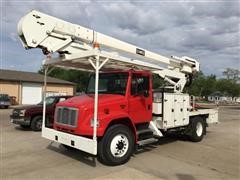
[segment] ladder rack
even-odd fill
[[[101,51],[98,49],[94,49],[90,50],[84,50],[80,52],[82,53],[69,55],[60,56],[56,58],[50,58],[46,59],[43,61],[43,65],[61,67],[61,68],[70,69],[74,69],[86,71],[94,71],[93,60],[94,62],[98,56],[99,58],[99,62],[100,64],[104,63],[100,68],[99,70],[102,71],[117,70],[121,70],[138,69],[150,71],[152,72],[163,69],[161,66],[151,63],[125,57],[121,56],[117,54],[111,53],[105,51]]]

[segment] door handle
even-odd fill
[[[147,108],[149,111],[151,109],[151,105],[148,105]]]

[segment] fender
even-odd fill
[[[101,116],[99,113],[100,120],[101,118],[100,122],[104,122],[102,127],[100,124],[102,130],[99,129],[98,133],[98,136],[103,136],[108,128],[112,125],[118,123],[127,125],[132,131],[134,135],[136,141],[137,139],[136,133],[136,129],[135,125],[130,117],[129,117],[127,112],[119,111],[118,113],[118,111],[113,113],[109,116],[106,116],[102,118],[101,117],[102,113]]]
[[[121,111],[113,111],[109,114],[106,114],[102,112],[98,113],[99,127],[98,125],[97,131],[97,135],[98,137],[102,137],[105,133],[109,126],[110,126],[113,124],[119,123],[126,124],[132,131],[135,137],[136,137],[136,129],[134,124],[132,120],[128,115],[127,112]],[[93,120],[93,115],[91,114],[87,116],[87,117],[83,115],[84,117],[84,121],[82,121],[82,123],[80,119],[81,125],[80,123],[78,130],[80,133],[77,134],[80,135],[91,136],[92,134],[93,129],[91,123],[92,118]],[[72,132],[76,131],[73,127],[72,130],[71,128]],[[64,129],[64,126],[58,125],[58,127],[63,127]],[[92,128],[89,128],[90,127]]]

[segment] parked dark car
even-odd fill
[[[2,108],[6,108],[6,109],[11,105],[10,96],[9,98],[8,94],[0,94],[0,107]]]
[[[32,127],[30,128],[35,131],[40,131],[42,127],[43,102],[39,102],[41,103],[34,105],[21,106],[14,108],[11,115],[10,114],[11,121],[12,123],[17,124],[24,128],[28,127]],[[54,114],[55,108],[57,103],[65,100],[72,97],[73,96],[50,96],[46,98],[46,123],[45,121],[46,126],[51,128],[53,126]]]

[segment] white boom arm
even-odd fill
[[[132,56],[148,63],[158,64],[160,63],[168,66],[168,68],[162,68],[157,71],[152,72],[158,74],[174,86],[175,91],[181,92],[182,91],[187,80],[186,75],[190,75],[194,73],[199,71],[199,63],[194,59],[185,56],[181,58],[174,56],[170,58],[146,50],[133,45],[114,38],[84,27],[64,21],[62,20],[45,14],[34,10],[29,13],[23,17],[20,21],[18,25],[18,33],[23,45],[26,49],[33,48],[41,48],[44,54],[47,54],[57,52],[62,55],[71,55],[78,54],[83,51],[93,49],[93,44],[99,44],[101,48],[110,49],[116,50]]]

